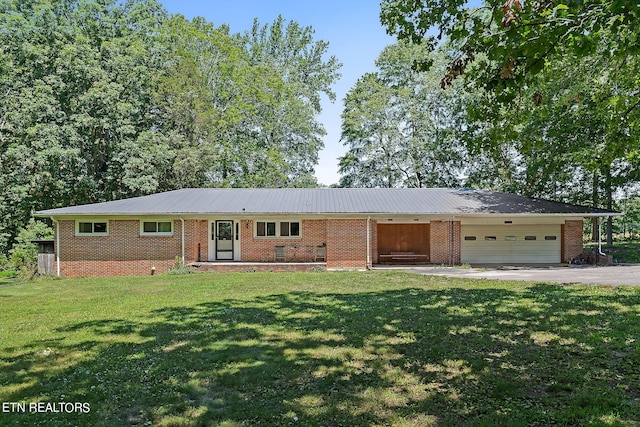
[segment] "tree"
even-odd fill
[[[532,159],[537,158],[540,167],[544,158],[555,158],[553,171],[566,171],[568,165],[572,170],[573,179],[568,180],[572,201],[610,209],[614,209],[614,194],[637,183],[640,178],[639,132],[637,126],[640,114],[632,108],[638,83],[633,70],[638,66],[628,59],[622,68],[617,60],[612,63],[601,55],[595,54],[587,57],[562,59],[537,79],[535,95],[540,94],[540,105],[528,111],[526,123],[522,131],[523,149]],[[607,229],[608,243],[612,244],[612,220],[609,218]],[[534,179],[527,179],[530,184]],[[536,164],[530,161],[529,166]]]
[[[631,197],[624,197],[619,204],[619,209],[624,215],[621,217],[616,217],[616,222],[623,238],[627,238],[630,240],[637,240],[640,233],[640,196],[636,195]]]
[[[43,222],[31,219],[25,227],[20,229],[17,236],[16,241],[12,248],[9,252],[11,257],[10,262],[12,268],[21,272],[28,277],[32,277],[37,272],[38,252],[38,246],[31,241],[36,240],[48,240],[54,237],[53,229]]]
[[[587,203],[599,207],[613,208],[614,192],[633,186],[640,178],[639,146],[640,114],[639,60],[640,8],[636,3],[611,0],[564,1],[560,2],[509,0],[505,2],[484,2],[481,8],[467,9],[464,0],[442,1],[384,0],[381,5],[381,20],[390,32],[435,49],[438,38],[445,37],[459,49],[442,75],[441,86],[446,88],[462,75],[471,92],[490,101],[483,104],[473,101],[467,105],[469,133],[464,137],[470,150],[482,156],[480,166],[503,165],[498,174],[484,174],[486,168],[480,167],[470,175],[470,181],[482,185],[495,184],[520,193]],[[424,70],[430,66],[429,61],[416,61],[414,68]],[[607,230],[609,244],[612,238],[612,223],[609,219]],[[432,26],[440,30],[436,38],[428,34]]]
[[[469,64],[479,61],[483,65],[471,71],[471,78],[480,86],[491,88],[508,99],[514,96],[514,88],[521,87],[526,78],[541,71],[547,62],[564,55],[586,56],[594,53],[600,45],[609,58],[625,58],[637,55],[640,47],[637,41],[640,34],[640,8],[637,3],[613,0],[589,0],[581,1],[567,0],[559,2],[510,0],[497,2],[485,0],[480,8],[467,8],[467,0],[436,0],[430,1],[406,0],[382,0],[380,20],[390,34],[397,34],[400,39],[408,39],[416,43],[424,43],[432,49],[436,47],[436,39],[446,38],[452,43],[460,45],[459,55],[451,61],[442,79],[443,86],[448,85],[457,77],[468,72]],[[419,61],[415,64],[423,70],[429,66],[429,61]],[[437,36],[428,35],[432,27],[438,30]]]
[[[298,181],[309,181],[313,174],[313,170],[318,160],[318,152],[324,146],[321,138],[326,132],[322,124],[317,121],[316,116],[321,112],[320,99],[325,96],[334,101],[336,97],[330,86],[340,77],[338,71],[341,65],[335,56],[328,56],[328,43],[321,40],[314,40],[314,30],[310,27],[302,27],[294,21],[287,22],[279,15],[272,24],[261,26],[256,18],[251,30],[245,34],[243,39],[247,46],[251,64],[257,67],[275,70],[282,81],[274,89],[270,102],[259,105],[257,112],[246,124],[248,128],[246,133],[256,140],[256,145],[266,147],[268,163],[260,167],[261,170],[279,170],[285,173],[284,180],[279,186],[294,185]]]
[[[334,57],[325,58],[329,45],[313,39],[313,29],[278,18],[272,26],[256,24],[253,33],[232,36],[226,26],[217,28],[200,17],[189,22],[181,16],[169,16],[155,0],[0,0],[0,141],[0,252],[6,253],[34,210],[135,196],[184,187],[221,186],[271,187],[316,185],[312,175],[325,129],[316,121],[322,95],[333,97],[330,87],[337,78],[338,62]]]
[[[69,204],[107,200],[151,190],[148,182],[142,186],[137,179],[123,180],[123,172],[129,167],[127,154],[144,132],[150,129],[151,93],[165,62],[165,50],[159,39],[161,24],[166,15],[158,3],[151,0],[57,1],[7,1],[0,2],[0,65],[4,70],[0,83],[4,97],[0,101],[3,117],[0,127],[0,185],[1,249],[5,251],[33,210]],[[145,170],[137,170],[137,178],[148,181]]]
[[[634,186],[639,180],[640,164],[638,138],[638,112],[632,108],[637,84],[635,77],[636,60],[626,59],[623,67],[617,60],[612,62],[600,55],[595,54],[584,57],[567,57],[547,66],[544,71],[531,79],[529,86],[520,90],[517,96],[508,104],[499,103],[494,92],[476,88],[469,90],[465,102],[467,130],[464,134],[465,143],[471,154],[480,157],[480,165],[490,165],[495,167],[477,169],[469,177],[471,183],[482,187],[491,187],[535,197],[549,198],[615,210],[614,195],[618,192]],[[609,243],[613,235],[610,220],[607,230]],[[594,239],[598,230],[594,227]],[[509,171],[505,180],[504,171]]]
[[[273,24],[261,26],[256,20],[251,31],[243,35],[229,35],[226,27],[215,28],[212,24],[198,18],[190,22],[179,16],[169,20],[171,44],[177,48],[170,72],[161,82],[157,95],[157,116],[164,132],[171,132],[179,138],[174,164],[177,181],[199,186],[206,185],[246,187],[280,187],[294,185],[314,185],[313,171],[322,143],[323,127],[315,118],[320,111],[319,99],[322,94],[334,97],[330,87],[338,77],[337,70],[340,65],[334,57],[324,60],[328,47],[327,43],[313,40],[313,30],[309,27],[302,28],[295,22],[286,23],[281,16]]]
[[[367,73],[358,80],[354,88],[349,91],[345,99],[345,108],[343,113],[342,136],[343,143],[349,147],[347,154],[340,158],[339,171],[343,175],[340,181],[340,185],[346,187],[383,187],[390,188],[401,185],[401,179],[399,165],[402,160],[401,148],[399,143],[400,137],[398,126],[394,117],[394,112],[390,104],[394,95],[394,91],[385,85],[378,75],[371,73]]]
[[[422,74],[412,69],[412,61],[427,54],[422,46],[402,42],[384,49],[376,62],[380,72],[365,74],[347,94],[343,115],[342,140],[349,148],[348,153],[340,159],[341,184],[345,186],[390,187],[416,187],[453,186],[458,185],[463,164],[464,153],[457,138],[457,131],[459,116],[453,106],[453,91],[445,93],[439,89],[436,73]],[[433,59],[443,64],[444,51]]]

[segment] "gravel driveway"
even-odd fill
[[[425,267],[403,268],[404,271],[421,274],[440,275],[473,278],[479,278],[505,280],[518,280],[540,282],[548,282],[570,284],[578,283],[585,284],[596,284],[617,286],[621,285],[640,286],[640,265],[619,265],[615,266],[564,266],[542,267],[520,267],[512,266],[473,268],[447,267]]]

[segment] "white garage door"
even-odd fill
[[[463,225],[461,229],[461,262],[466,263],[557,263],[561,262],[561,225]]]

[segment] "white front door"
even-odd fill
[[[214,243],[215,256],[215,260],[234,260],[234,239],[235,235],[234,230],[234,220],[217,220],[211,223],[211,229],[212,235],[211,237]]]

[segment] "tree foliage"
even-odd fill
[[[390,33],[397,34],[400,39],[409,39],[416,43],[424,43],[434,48],[437,39],[447,38],[452,43],[460,45],[459,55],[451,61],[442,79],[443,86],[449,85],[456,77],[469,72],[469,63],[480,62],[480,66],[471,71],[471,78],[477,81],[477,85],[493,89],[508,98],[514,95],[513,87],[520,87],[526,77],[542,71],[546,63],[556,55],[587,56],[599,51],[611,58],[624,58],[637,55],[640,50],[640,7],[636,2],[612,0],[600,0],[526,1],[520,0],[494,1],[484,0],[480,8],[468,8],[466,0],[382,0],[380,19]],[[429,61],[417,61],[416,65],[423,69],[429,66]],[[429,30],[437,29],[437,36],[432,36]]]
[[[149,120],[151,91],[157,75],[162,70],[165,56],[163,47],[159,42],[160,23],[165,14],[157,4],[149,1],[125,2],[76,2],[67,0],[54,2],[44,1],[5,1],[0,4],[0,41],[4,66],[1,90],[4,96],[0,102],[3,117],[0,129],[0,149],[2,174],[0,212],[4,240],[0,245],[5,247],[29,216],[32,210],[61,205],[112,199],[130,194],[146,176],[137,177],[135,182],[125,182],[123,177],[130,167],[127,156],[121,153],[137,143],[140,136],[152,126]]]
[[[340,160],[341,186],[389,187],[446,187],[458,185],[464,157],[463,149],[458,142],[456,132],[458,115],[454,105],[454,92],[444,92],[439,89],[436,72],[425,74],[417,72],[411,66],[414,59],[427,55],[423,47],[410,43],[402,42],[385,48],[375,63],[380,71],[363,75],[347,95],[343,114],[342,139],[349,151]],[[444,52],[435,59],[442,65]]]
[[[230,34],[226,26],[216,27],[200,17],[189,22],[181,16],[171,16],[154,0],[0,0],[0,251],[5,253],[34,210],[141,195],[176,188],[210,186],[259,186],[316,185],[313,172],[322,144],[323,127],[317,120],[320,96],[334,97],[330,87],[338,77],[339,62],[333,57],[327,57],[328,43],[314,40],[312,29],[279,18],[272,24],[254,26],[254,30],[244,35]]]
[[[44,222],[31,219],[24,228],[21,228],[18,233],[15,244],[9,252],[10,256],[10,268],[21,272],[28,277],[32,277],[37,272],[38,252],[38,246],[31,241],[38,240],[50,240],[54,238],[53,229],[45,224]]]

